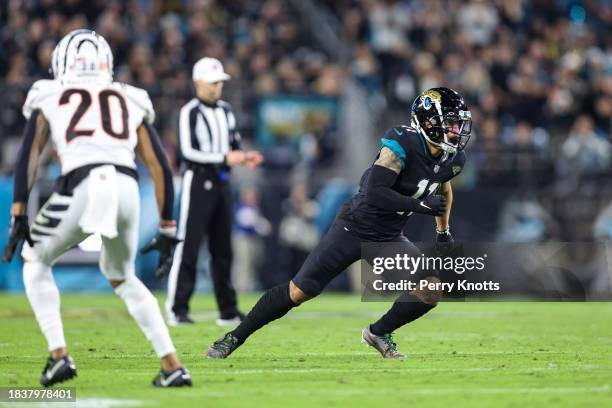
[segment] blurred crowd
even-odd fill
[[[387,126],[408,122],[411,102],[420,91],[441,84],[458,90],[466,97],[474,118],[474,134],[468,150],[468,165],[457,185],[458,189],[509,188],[508,199],[500,208],[498,238],[508,240],[536,240],[540,239],[591,240],[597,215],[596,237],[612,237],[612,210],[606,209],[612,195],[606,181],[611,174],[612,86],[612,5],[607,0],[361,0],[310,1],[336,19],[335,33],[346,48],[340,57],[328,55],[312,33],[318,28],[298,13],[292,0],[128,0],[8,0],[0,2],[0,174],[10,172],[24,123],[21,110],[27,90],[36,79],[49,77],[50,56],[57,41],[71,30],[88,26],[106,37],[115,55],[115,79],[147,89],[152,98],[163,143],[178,170],[176,109],[193,96],[190,78],[192,64],[204,55],[219,58],[232,78],[226,85],[223,96],[233,104],[245,143],[255,143],[256,107],[261,97],[280,95],[315,95],[339,99],[348,80],[365,89],[379,134]],[[324,181],[313,177],[289,183],[288,171],[305,161],[310,167],[332,166],[336,155],[333,135],[314,126],[297,149],[280,143],[269,155],[263,187],[248,183],[237,195],[236,226],[245,256],[265,240],[269,251],[281,247],[287,253],[283,260],[293,272],[326,226],[317,224],[316,202],[311,202]],[[268,260],[253,260],[263,270],[279,269]],[[296,242],[294,230],[304,232]]]
[[[352,47],[350,71],[372,95],[372,100],[383,101],[381,109],[388,123],[405,122],[414,96],[423,90],[441,84],[461,91],[470,106],[474,120],[474,134],[468,150],[468,163],[460,184],[466,187],[509,189],[509,204],[516,202],[533,206],[539,210],[513,215],[512,205],[502,206],[497,239],[522,240],[556,238],[570,241],[593,239],[593,220],[609,202],[612,195],[607,181],[611,175],[612,87],[612,3],[601,0],[480,0],[458,1],[432,0],[380,0],[362,1],[343,0],[326,3],[342,24],[342,36]],[[538,228],[525,229],[523,224],[532,226],[535,217]],[[609,219],[607,237],[612,236]]]
[[[576,158],[581,164],[573,171],[593,173],[609,169],[612,104],[612,6],[609,1],[532,0],[481,0],[459,1],[427,0],[402,1],[398,0],[360,1],[343,0],[328,3],[342,23],[342,35],[353,47],[351,71],[373,94],[381,93],[387,102],[387,111],[397,110],[405,116],[415,95],[427,88],[441,84],[461,91],[468,101],[474,118],[475,138],[472,142],[472,161],[478,168],[481,183],[515,183],[518,177],[535,183],[550,182],[550,168],[557,168],[559,177],[566,177],[566,161]],[[584,147],[587,151],[598,150],[594,161],[589,153],[579,152]]]
[[[158,118],[156,123],[172,159],[176,158],[176,109],[193,96],[191,81],[191,67],[200,58],[206,56],[219,58],[233,79],[226,84],[223,97],[232,103],[244,137],[252,139],[255,125],[255,104],[259,98],[278,94],[338,96],[342,86],[342,72],[338,64],[332,62],[320,51],[310,45],[306,29],[285,2],[280,0],[253,1],[241,0],[226,1],[198,0],[191,1],[153,0],[118,1],[114,0],[9,0],[0,2],[0,89],[3,95],[0,105],[0,140],[20,137],[24,122],[20,111],[28,89],[35,80],[50,77],[49,69],[53,48],[60,38],[72,30],[85,27],[93,29],[106,38],[114,52],[115,80],[146,89],[151,96]],[[14,154],[4,154],[0,161],[0,170],[10,168]]]

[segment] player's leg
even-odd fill
[[[218,325],[232,325],[240,323],[243,317],[237,307],[237,296],[231,280],[231,270],[233,253],[232,250],[231,233],[232,225],[232,206],[231,193],[228,187],[224,185],[212,187],[218,189],[219,199],[218,203],[209,221],[209,231],[208,242],[211,259],[211,273],[214,291],[220,314],[220,318],[216,321]]]
[[[379,319],[364,329],[362,333],[362,340],[379,351],[384,358],[397,358],[402,359],[406,357],[397,351],[396,345],[393,341],[392,334],[395,330],[421,317],[435,307],[442,295],[442,291],[436,290],[423,289],[405,293],[398,297],[389,310]],[[419,256],[421,251],[403,236],[398,239],[406,244],[406,251],[414,256]],[[426,280],[432,283],[441,281],[437,276],[422,276],[418,278]]]
[[[207,188],[205,176],[200,172],[187,170],[183,177],[178,234],[178,238],[183,240],[176,245],[172,266],[168,278],[168,293],[166,303],[166,311],[169,324],[173,325],[183,323],[194,323],[189,317],[189,301],[194,292],[197,272],[196,268],[200,246],[216,200],[213,194]]]
[[[178,359],[167,327],[164,322],[159,305],[156,299],[135,274],[135,260],[138,237],[139,211],[139,198],[137,181],[132,178],[122,174],[117,174],[119,189],[119,203],[117,223],[118,236],[111,239],[103,236],[103,245],[100,257],[100,269],[109,281],[115,292],[125,303],[129,312],[153,347],[156,354],[161,361],[162,369],[159,375],[154,379],[154,386],[174,386],[191,385],[191,377]]]
[[[293,308],[319,295],[324,288],[330,281],[354,262],[360,258],[361,245],[360,240],[344,230],[342,222],[335,222],[317,246],[311,253],[298,273],[290,282],[286,282],[268,290],[259,300],[238,327],[225,335],[208,348],[206,355],[210,358],[226,358],[252,334],[265,325],[284,316]]]
[[[43,386],[49,386],[69,379],[76,376],[76,368],[72,359],[68,354],[60,311],[60,295],[51,271],[51,267],[57,258],[67,250],[85,238],[78,224],[79,218],[84,206],[84,195],[76,191],[71,196],[54,192],[47,202],[40,210],[31,227],[31,234],[34,241],[33,248],[25,242],[22,252],[24,262],[23,269],[23,278],[26,294],[41,330],[46,339],[50,355],[48,359],[40,381]]]

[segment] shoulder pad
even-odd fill
[[[42,103],[47,99],[55,94],[61,86],[60,82],[53,80],[46,80],[42,79],[35,82],[31,87],[27,95],[26,100],[22,109],[22,113],[26,119],[29,119],[33,111],[37,109],[42,109]]]
[[[418,133],[417,129],[413,128],[412,126],[402,125],[400,126],[399,126],[403,131],[408,132],[414,133]]]
[[[121,88],[125,95],[129,99],[143,110],[144,114],[143,113],[144,118],[149,124],[153,124],[155,120],[155,113],[152,102],[146,90],[123,83],[113,83],[113,85]]]
[[[462,170],[464,166],[466,160],[466,156],[465,152],[461,151],[459,151],[455,156],[452,161],[451,163],[453,176],[455,176],[459,174]]]

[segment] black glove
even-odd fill
[[[441,195],[432,195],[427,197],[420,203],[420,207],[418,212],[425,214],[436,216],[440,216],[445,214],[446,210],[446,197]]]
[[[24,238],[31,246],[35,245],[30,235],[28,219],[27,215],[12,216],[9,234],[9,239],[7,244],[5,247],[3,257],[3,262],[10,262],[12,259],[18,245]]]
[[[441,232],[437,230],[437,235],[436,239],[435,248],[438,253],[443,256],[447,255],[455,248],[454,239],[451,234],[449,229]]]
[[[172,235],[160,231],[157,236],[153,238],[151,242],[150,242],[141,249],[140,253],[145,254],[153,250],[159,251],[159,259],[158,266],[155,272],[155,276],[157,279],[161,279],[169,274],[172,264],[174,248],[181,241]]]

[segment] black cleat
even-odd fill
[[[43,387],[49,387],[57,383],[63,382],[77,376],[77,371],[73,359],[68,355],[66,355],[56,360],[51,357],[48,358],[45,368],[43,370],[40,383]]]
[[[183,315],[177,315],[170,318],[168,318],[168,325],[171,326],[175,326],[190,325],[195,324],[195,322],[190,316],[186,314],[181,314]]]
[[[208,349],[205,354],[207,358],[216,359],[223,359],[228,357],[234,350],[238,348],[240,344],[238,340],[235,336],[230,333],[228,333],[213,343]]]
[[[171,372],[167,373],[162,370],[160,372],[153,380],[152,385],[156,387],[175,387],[192,386],[192,381],[191,376],[187,369],[183,367],[181,367]]]

